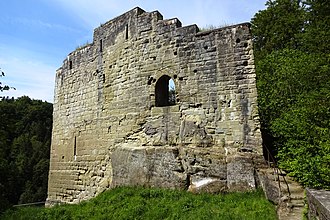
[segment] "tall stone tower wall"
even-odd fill
[[[61,67],[56,72],[53,127],[48,192],[48,203],[59,202],[75,203],[92,197],[108,188],[124,185],[138,185],[197,190],[202,189],[213,192],[222,191],[246,190],[256,187],[254,159],[262,156],[261,137],[257,112],[257,96],[253,52],[249,24],[241,24],[208,31],[200,31],[196,25],[182,27],[178,18],[164,20],[158,11],[146,12],[138,7],[94,29],[93,42],[69,54]],[[175,98],[166,88],[175,85]]]

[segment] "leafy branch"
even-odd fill
[[[17,90],[13,87],[11,87],[7,85],[3,85],[1,81],[0,82],[0,90],[1,92],[12,89]],[[5,74],[0,68],[0,77],[4,77],[5,75]]]

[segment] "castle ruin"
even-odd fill
[[[257,96],[253,50],[249,24],[242,24],[201,32],[196,25],[183,26],[177,18],[165,20],[158,11],[147,12],[137,7],[107,22],[94,30],[93,42],[70,53],[56,73],[52,139],[47,203],[51,204],[59,202],[74,203],[91,198],[106,189],[124,185],[198,190],[210,192],[253,190],[257,184],[255,175],[256,161],[262,157],[261,134],[257,111]]]

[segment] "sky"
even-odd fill
[[[181,21],[183,26],[196,24],[200,27],[229,25],[251,21],[252,17],[260,10],[265,9],[266,0],[166,0],[65,0],[1,0],[0,5],[0,68],[6,75],[0,79],[2,83],[16,88],[16,90],[3,91],[0,96],[19,97],[25,95],[35,99],[53,102],[55,75],[56,70],[60,67],[67,55],[78,47],[92,41],[93,30],[102,24],[138,6],[148,12],[157,10],[163,15],[164,19],[177,18]]]

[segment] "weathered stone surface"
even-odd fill
[[[231,191],[243,191],[247,189],[255,189],[257,186],[254,173],[255,172],[255,168],[253,164],[253,160],[252,159],[248,157],[248,155],[237,154],[234,156],[228,156],[227,159],[227,182],[228,190]]]
[[[308,218],[311,219],[327,220],[330,219],[330,191],[322,190],[318,190],[306,188],[306,195],[308,203],[309,208],[308,213]]]
[[[274,178],[270,179],[268,174],[266,172],[262,171],[258,171],[257,174],[258,174],[258,178],[260,182],[260,185],[264,191],[266,198],[270,201],[277,205],[280,204],[281,194],[281,193],[280,189],[278,185],[278,181],[275,181]]]
[[[257,98],[252,41],[248,24],[241,24],[208,31],[200,32],[196,25],[182,27],[180,21],[176,18],[164,20],[158,11],[146,12],[138,7],[94,29],[93,42],[69,54],[61,67],[56,72],[53,131],[50,164],[48,196],[48,202],[57,201],[73,203],[90,198],[108,188],[123,185],[139,185],[186,189],[195,187],[197,192],[202,191],[217,192],[227,190],[248,190],[257,186],[254,180],[255,158],[260,158],[262,154],[260,127],[257,112]],[[169,93],[167,89],[170,78],[175,86],[175,103],[169,104]]]
[[[178,149],[169,147],[143,147],[139,148],[123,147],[115,150],[112,154],[113,178],[112,186],[131,185],[156,186],[170,188],[185,188],[187,178],[179,158],[176,158],[178,153]]]

